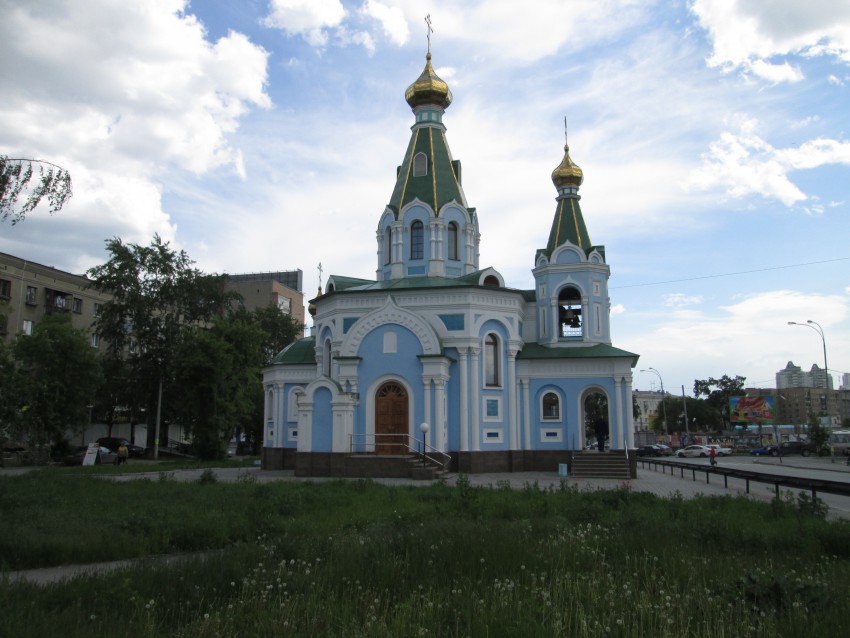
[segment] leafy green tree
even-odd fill
[[[24,220],[25,216],[35,208],[45,197],[49,204],[49,210],[51,214],[62,208],[72,195],[71,177],[68,171],[52,163],[40,160],[12,158],[0,154],[0,223],[11,217],[12,226]],[[25,201],[18,209],[18,200],[23,193],[28,193]],[[38,176],[34,185],[29,185],[36,172]]]
[[[281,350],[298,338],[304,326],[274,305],[256,308],[252,313],[263,334],[261,348],[265,363],[269,363]]]
[[[88,410],[101,379],[101,371],[95,351],[90,347],[85,331],[73,329],[68,315],[49,315],[36,325],[32,335],[20,338],[14,346],[14,356],[17,366],[17,395],[15,403],[18,411],[19,426],[30,442],[39,445],[51,441],[58,442],[64,439],[66,430],[81,431],[88,423]]]
[[[247,312],[239,311],[217,320],[209,327],[192,327],[186,334],[175,352],[175,388],[180,390],[173,396],[174,416],[192,437],[195,453],[202,458],[218,458],[224,455],[229,441],[237,431],[251,429],[256,404],[262,401],[263,392],[259,372],[264,362],[261,347],[265,336],[258,323]]]
[[[4,339],[0,338],[0,440],[11,438],[17,438],[19,433],[16,428],[15,417],[17,413],[17,403],[19,396],[16,386],[18,378],[11,350],[6,343]]]
[[[660,401],[652,419],[653,430],[663,431],[663,414],[666,407],[669,433],[674,433],[718,430],[723,428],[723,423],[714,407],[707,400],[685,397],[689,422],[686,427],[684,422],[685,410],[682,397],[667,395],[663,401],[663,405]]]
[[[737,396],[745,396],[744,385],[746,377],[740,376],[730,377],[724,374],[720,379],[710,378],[706,380],[694,380],[694,397],[703,397],[713,408],[720,419],[723,429],[729,429],[729,398]]]
[[[112,293],[113,299],[103,305],[102,311],[96,322],[97,332],[107,341],[109,350],[116,356],[126,356],[146,398],[149,451],[156,446],[156,422],[162,389],[167,394],[172,379],[174,354],[179,347],[185,331],[193,326],[211,321],[225,309],[232,296],[224,292],[224,276],[205,274],[193,267],[193,262],[184,251],[176,252],[156,234],[150,245],[126,244],[117,238],[105,241],[110,261],[87,271],[97,288]],[[167,424],[160,437],[167,438]]]
[[[819,418],[814,415],[810,417],[808,431],[809,441],[820,454],[829,454],[829,445],[830,429],[822,424]]]

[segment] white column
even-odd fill
[[[480,399],[479,358],[480,348],[476,347],[470,348],[472,373],[471,378],[471,391],[470,396],[472,403],[471,409],[472,429],[472,439],[471,451],[478,451],[480,448],[480,418],[479,414],[480,406]]]
[[[516,355],[518,351],[512,348],[508,348],[508,386],[507,399],[508,405],[509,445],[509,449],[514,450],[519,449],[519,441],[517,427],[517,396],[516,373]]]
[[[631,449],[635,447],[634,440],[634,416],[632,407],[633,403],[632,394],[632,378],[630,374],[624,377],[625,384],[624,391],[625,406],[626,436],[627,445]]]
[[[445,451],[445,426],[445,417],[446,413],[445,404],[445,380],[441,379],[434,379],[435,391],[435,396],[434,417],[435,423],[432,429],[434,431],[432,446],[440,451]]]
[[[559,305],[557,299],[551,299],[550,302],[549,316],[550,324],[550,335],[549,342],[554,344],[558,342],[562,331],[559,315]]]
[[[429,435],[434,431],[435,427],[431,417],[431,379],[426,377],[423,381],[424,411],[424,421],[430,425]],[[413,435],[415,439],[420,436],[425,436],[426,442],[427,444],[428,435],[423,435],[419,431],[419,424],[413,424]]]
[[[524,416],[524,435],[525,449],[529,450],[532,449],[531,442],[531,416],[529,400],[529,378],[522,378],[520,381],[522,385],[523,408]]]
[[[622,377],[615,377],[615,401],[616,413],[615,411],[616,426],[610,430],[618,432],[618,439],[617,443],[618,449],[625,449],[625,429],[626,425],[623,413]],[[615,442],[611,440],[612,448],[614,447]]]
[[[460,388],[460,451],[465,452],[469,450],[469,396],[468,373],[468,348],[460,347],[459,350],[460,359],[459,364],[460,372],[459,376]]]

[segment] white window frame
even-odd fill
[[[540,416],[540,420],[550,423],[562,421],[563,409],[563,401],[560,394],[551,389],[549,390],[545,390],[540,396],[539,412]],[[553,417],[545,415],[544,400],[547,395],[553,395],[557,400],[557,405],[558,415]]]

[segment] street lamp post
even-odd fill
[[[807,320],[806,323],[788,321],[788,325],[794,325],[808,327],[816,331],[820,336],[822,341],[824,362],[825,378],[825,386],[826,408],[827,416],[829,416],[829,402],[830,378],[827,360],[827,351],[824,332],[820,324],[811,320]]]
[[[641,372],[645,372],[650,371],[657,375],[660,381],[661,386],[662,398],[663,418],[663,422],[665,437],[668,436],[668,424],[667,419],[666,404],[664,400],[665,396],[664,388],[663,383],[663,379],[660,373],[657,369],[650,367],[650,368],[641,370]]]

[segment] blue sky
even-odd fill
[[[377,221],[389,198],[413,120],[402,94],[423,68],[426,49],[425,13],[432,17],[432,62],[455,96],[444,120],[453,155],[462,161],[467,201],[480,212],[481,267],[494,266],[512,287],[531,289],[534,250],[545,246],[556,204],[550,172],[561,161],[566,115],[572,158],[585,172],[581,203],[592,242],[605,245],[610,267],[613,345],[641,354],[633,386],[649,390],[659,383],[648,367],[659,369],[668,392],[691,391],[694,379],[740,374],[752,385],[769,388],[789,359],[806,369],[823,363],[821,336],[786,322],[815,320],[824,328],[831,372],[850,371],[850,4],[824,0],[672,0],[553,0],[444,2],[304,0],[86,0],[1,1],[0,54],[6,62],[0,81],[0,154],[48,159],[71,170],[76,195],[57,216],[38,210],[17,226],[0,225],[0,251],[77,273],[105,260],[104,241],[113,236],[146,245],[156,232],[189,254],[204,271],[232,273],[302,268],[308,299],[318,286],[317,263],[328,273],[374,279]]]

